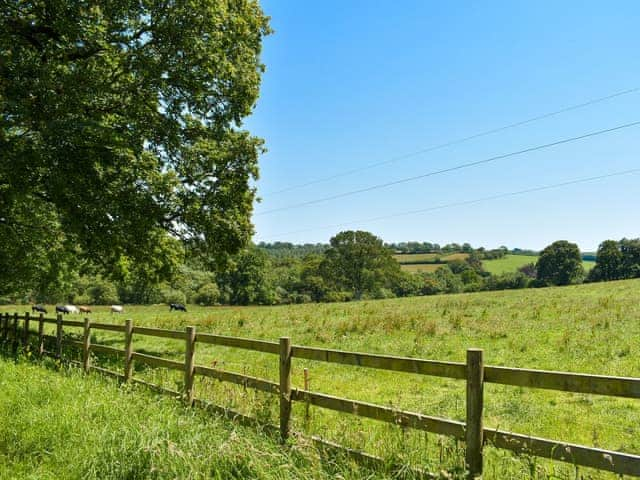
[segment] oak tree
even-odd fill
[[[258,97],[262,66],[260,54],[263,37],[269,33],[268,20],[255,0],[101,0],[90,2],[71,2],[64,0],[15,0],[0,3],[0,239],[0,268],[10,264],[16,249],[22,248],[41,263],[51,243],[68,246],[78,255],[97,261],[110,270],[128,262],[150,262],[150,252],[176,247],[167,235],[205,254],[219,265],[245,245],[253,234],[250,218],[255,192],[250,182],[258,176],[257,160],[264,142],[242,129],[243,119],[250,114]]]

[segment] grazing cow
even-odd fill
[[[80,306],[79,309],[80,313],[92,313],[92,309],[86,306]]]
[[[69,313],[75,313],[75,314],[79,313],[79,311],[77,307],[73,305],[65,305]]]
[[[47,312],[46,308],[43,306],[39,304],[37,305],[32,306],[32,312],[37,312],[46,314]]]
[[[124,312],[124,310],[123,306],[119,305],[112,305],[111,308],[111,313],[120,313],[120,314]]]
[[[187,312],[186,306],[180,303],[170,303],[170,311],[174,311],[172,310]]]
[[[58,305],[55,309],[56,313],[60,313],[67,314],[71,313],[67,306],[65,305],[62,306]]]

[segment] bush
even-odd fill
[[[78,295],[74,295],[72,301],[73,304],[80,305],[88,305],[94,303],[92,302],[92,298],[90,295],[86,294],[80,294]]]
[[[507,273],[500,275],[492,275],[486,282],[486,289],[492,290],[520,289],[530,287],[531,279],[521,272],[517,272],[515,273]]]
[[[196,303],[200,305],[211,306],[217,304],[220,298],[220,291],[218,287],[215,283],[206,283],[199,288],[196,295],[194,299]]]
[[[173,289],[169,287],[161,289],[161,294],[162,302],[167,304],[172,303],[179,303],[186,304],[186,295],[181,291]]]
[[[323,301],[328,302],[344,302],[349,301],[353,299],[353,293],[349,291],[335,291],[333,290],[326,292]]]
[[[92,299],[87,302],[82,303],[92,303],[98,305],[111,305],[120,303],[116,287],[113,283],[105,280],[97,280],[95,285],[89,288],[89,294]]]

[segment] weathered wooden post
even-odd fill
[[[188,326],[185,331],[186,331],[185,367],[184,374],[184,401],[189,406],[193,405],[194,393],[194,376],[195,354],[196,330],[195,326]]]
[[[304,388],[305,392],[309,391],[310,384],[309,379],[309,373],[308,368],[304,368],[303,372]],[[305,403],[305,421],[307,421],[308,423],[309,417],[309,407],[310,407],[308,399]]]
[[[466,466],[468,470],[470,479],[482,477],[483,465],[483,384],[484,378],[483,349],[467,349],[467,363],[466,367],[467,375],[466,402]]]
[[[125,346],[124,369],[124,381],[129,382],[131,378],[132,374],[132,352],[133,354],[132,346],[133,324],[132,319],[127,319],[125,322]]]
[[[30,318],[30,314],[29,312],[25,312],[24,324],[23,341],[23,345],[26,349],[29,343],[29,338]]]
[[[13,335],[12,341],[13,351],[15,353],[17,353],[18,346],[19,340],[18,329],[19,317],[17,312],[15,312],[13,318],[13,331],[12,335]]]
[[[89,373],[90,369],[90,352],[91,340],[90,336],[91,332],[91,324],[89,318],[84,319],[83,344],[83,369],[85,373]]]
[[[58,314],[56,320],[56,355],[58,359],[62,360],[62,341],[63,333],[62,314]]]
[[[291,341],[289,337],[281,337],[279,343],[279,362],[280,396],[280,431],[282,444],[289,438],[291,410]]]
[[[38,353],[41,357],[44,353],[44,317],[43,313],[40,313],[38,323]]]
[[[10,314],[7,313],[0,315],[1,325],[2,337],[2,341],[3,343],[7,341],[8,337],[9,323],[9,315]]]

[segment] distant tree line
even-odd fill
[[[536,262],[525,265],[513,272],[495,275],[483,270],[483,260],[499,258],[510,251],[505,247],[493,250],[466,248],[464,243],[456,253],[466,253],[463,259],[456,259],[440,264],[434,272],[415,272],[403,271],[393,256],[403,244],[384,244],[381,239],[366,231],[344,231],[333,237],[328,244],[296,245],[284,242],[252,245],[238,253],[220,271],[210,271],[198,255],[185,254],[185,258],[166,279],[158,275],[156,267],[144,265],[124,265],[121,269],[127,274],[117,277],[109,276],[96,265],[65,264],[66,268],[50,272],[29,289],[6,290],[12,286],[4,282],[0,301],[8,303],[33,302],[91,304],[133,303],[140,304],[167,303],[191,303],[203,305],[265,305],[344,301],[526,288],[634,278],[640,277],[640,239],[606,240],[598,248],[595,267],[587,275],[582,265],[583,257],[577,245],[563,240],[555,242],[541,251]],[[428,244],[433,251],[435,244]]]

